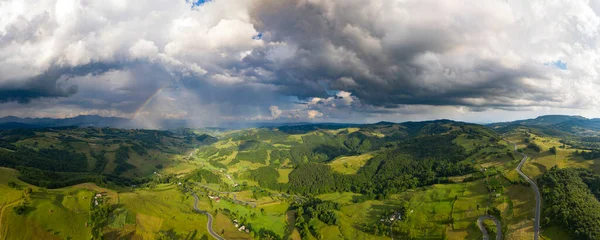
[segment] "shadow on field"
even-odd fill
[[[38,209],[35,207],[31,207],[33,206],[26,205],[23,211],[22,215],[27,215],[32,212]]]
[[[128,239],[126,240],[133,239],[134,239],[135,235],[135,231],[132,231],[128,233],[124,234],[123,235],[123,231],[119,230],[114,230],[107,232],[103,235],[104,239],[116,239],[123,240]]]
[[[531,162],[532,165],[537,167],[540,171],[542,173],[546,172],[548,170],[547,167],[537,162]]]
[[[482,239],[483,235],[480,230],[475,221],[471,225],[470,223],[466,231],[467,233],[465,239]],[[495,237],[491,238],[494,239],[495,239]]]

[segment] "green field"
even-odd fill
[[[160,185],[155,189],[145,190],[141,190],[119,194],[119,202],[123,208],[128,210],[136,219],[136,224],[135,233],[148,238],[154,238],[160,230],[167,231],[172,230],[183,235],[194,234],[200,236],[207,234],[206,225],[207,218],[204,215],[193,212],[193,197],[183,194],[173,185]]]
[[[414,238],[440,238],[445,235],[447,239],[481,239],[481,234],[474,224],[479,216],[484,215],[487,208],[491,206],[500,207],[504,202],[504,195],[491,201],[487,201],[490,197],[485,187],[484,179],[473,182],[454,184],[438,184],[428,187],[395,195],[385,201],[367,201],[360,203],[353,203],[353,199],[360,195],[352,193],[335,193],[319,195],[321,199],[340,203],[343,207],[340,212],[340,216],[343,220],[337,231],[330,226],[324,227],[322,233],[331,236],[338,234],[347,238],[354,236],[367,239],[378,239],[386,236],[375,236],[358,231],[354,226],[378,221],[383,211],[397,209],[401,201],[408,201],[408,210],[406,220],[397,224],[406,229],[410,229],[410,236]],[[451,219],[455,220],[453,224],[440,224]],[[476,210],[479,204],[480,209]]]
[[[9,209],[3,209],[2,220],[3,223],[11,223],[6,227],[2,226],[3,237],[7,239],[89,239],[91,236],[89,229],[85,227],[89,217],[90,205],[90,200],[94,193],[92,190],[75,187],[70,187],[62,189],[39,191],[32,192],[26,214],[22,215],[18,215]]]
[[[262,228],[271,230],[281,236],[284,236],[286,229],[286,212],[290,204],[283,202],[275,202],[259,205],[255,208],[240,205],[224,200],[211,203],[213,210],[221,209],[221,212],[226,211],[234,214],[240,218],[245,218],[250,225],[252,229],[262,229]],[[229,224],[233,225],[233,219],[231,219]],[[206,197],[204,201],[209,201]],[[260,210],[260,209],[264,209],[264,213]]]
[[[207,219],[204,215],[192,212],[193,200],[189,195],[184,195],[173,185],[162,185],[150,190],[137,190],[133,192],[117,193],[107,189],[99,188],[92,184],[82,184],[66,188],[47,190],[41,190],[34,186],[25,215],[17,215],[12,210],[12,205],[6,206],[2,212],[2,223],[9,222],[9,226],[1,224],[1,238],[6,239],[87,239],[91,238],[90,229],[85,225],[89,222],[90,201],[97,192],[108,192],[108,201],[119,206],[110,219],[106,234],[113,237],[130,235],[139,236],[145,239],[154,239],[160,231],[174,231],[180,234],[201,236],[207,233],[205,226]],[[16,171],[0,167],[0,188],[3,193],[0,198],[10,203],[21,198],[23,190],[15,190],[7,186],[8,181],[14,181],[25,187],[30,186],[16,179]]]
[[[366,162],[373,157],[372,154],[362,154],[364,155],[352,156],[347,156],[338,158],[329,163],[333,170],[345,174],[355,174],[362,167],[363,167]]]

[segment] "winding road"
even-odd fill
[[[502,240],[502,230],[500,222],[497,218],[491,215],[485,215],[478,218],[477,223],[479,227],[479,228],[483,234],[483,239],[485,240],[489,240],[489,235],[483,223],[484,220],[489,219],[493,220],[495,222],[496,228],[496,240]]]
[[[207,227],[208,232],[216,239],[221,240],[225,240],[224,238],[220,236],[215,232],[213,230],[212,225],[213,221],[213,217],[209,212],[198,209],[197,205],[199,200],[198,196],[194,193],[193,192],[193,196],[195,199],[194,208],[197,212],[205,214],[208,218]]]
[[[516,143],[505,140],[508,142],[513,144],[514,146],[514,151],[520,153],[523,157],[523,158],[519,164],[516,169],[519,175],[526,179],[526,180],[532,187],[534,189],[536,201],[535,213],[534,224],[534,240],[538,240],[539,238],[540,223],[541,201],[540,193],[538,187],[534,181],[521,171],[521,169],[524,164],[525,163],[528,156],[525,154],[517,151],[517,147]]]
[[[526,154],[517,151],[517,147],[516,143],[503,139],[514,146],[514,151],[524,156],[516,168],[516,170],[520,176],[522,176],[532,187],[534,191],[536,200],[535,212],[534,223],[534,240],[539,240],[540,220],[541,204],[541,199],[538,187],[534,181],[521,171],[521,169],[528,157]],[[486,219],[490,219],[494,221],[497,229],[496,240],[502,240],[502,234],[500,222],[496,217],[489,215],[485,215],[478,218],[477,223],[483,235],[483,240],[489,240],[489,236],[486,228],[484,227],[483,222]]]

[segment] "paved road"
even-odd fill
[[[199,200],[197,195],[194,192],[193,195],[194,199],[195,197],[194,209],[199,212],[204,214],[208,217],[207,228],[207,229],[209,232],[215,239],[220,240],[226,240],[223,238],[213,231],[212,225],[213,221],[213,217],[209,212],[198,209],[197,205]]]
[[[540,223],[541,201],[540,193],[538,187],[534,181],[521,171],[521,168],[524,164],[525,163],[528,156],[526,154],[518,152],[519,153],[523,156],[523,158],[519,164],[516,169],[519,175],[526,179],[527,182],[531,185],[534,190],[536,199],[535,215],[534,222],[534,240],[538,240],[539,238]],[[516,143],[510,142],[506,140],[508,142],[513,144],[514,146],[514,151],[517,152],[517,148]]]
[[[483,234],[483,239],[485,240],[489,240],[489,236],[487,230],[484,226],[483,221],[487,219],[489,219],[493,220],[496,226],[496,240],[502,240],[502,230],[501,225],[498,219],[495,217],[491,215],[485,215],[478,218],[477,223],[480,229]]]

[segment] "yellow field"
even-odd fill
[[[239,144],[231,140],[231,138],[226,141],[219,141],[211,145],[217,148],[222,149],[230,147],[236,146]]]
[[[183,161],[179,161],[161,171],[161,173],[171,174],[183,174],[188,173],[196,169],[201,167],[200,165],[194,162]]]
[[[233,173],[241,171],[244,171],[253,170],[261,167],[265,165],[263,164],[250,162],[242,160],[237,163],[229,166],[228,167],[227,172],[229,173]]]
[[[218,213],[214,218],[213,226],[213,231],[214,231],[218,234],[219,234],[226,239],[252,239],[252,237],[247,233],[238,230],[233,224],[232,220],[231,220],[224,215],[220,213]]]
[[[572,167],[577,168],[588,168],[593,170],[597,173],[600,173],[600,162],[592,160],[585,160],[582,158],[577,156],[573,156],[573,153],[578,149],[566,148],[558,148],[563,145],[560,143],[558,138],[543,137],[531,134],[533,141],[542,148],[539,153],[528,149],[524,152],[529,156],[529,158],[522,168],[523,172],[529,176],[534,178],[542,174],[546,171],[555,166],[562,168]],[[557,152],[555,155],[548,151],[552,147],[557,147]]]
[[[535,205],[534,193],[531,187],[520,185],[513,185],[507,188],[507,196],[509,197],[511,202],[509,204],[513,207],[508,209],[503,215],[505,219],[502,223],[507,225],[508,231],[505,235],[507,239],[533,239],[533,220]]]
[[[289,174],[294,170],[292,169],[279,169],[277,170],[279,173],[278,182],[281,183],[285,183],[289,182],[289,177],[288,179]]]
[[[370,153],[356,156],[350,156],[340,157],[336,159],[329,163],[333,170],[345,174],[356,174],[359,169],[370,159],[373,157]]]
[[[335,193],[321,194],[316,197],[326,201],[330,201],[339,203],[343,205],[347,205],[348,204],[352,201],[353,197],[360,196],[360,194],[347,192],[341,193],[337,192],[333,192]]]

